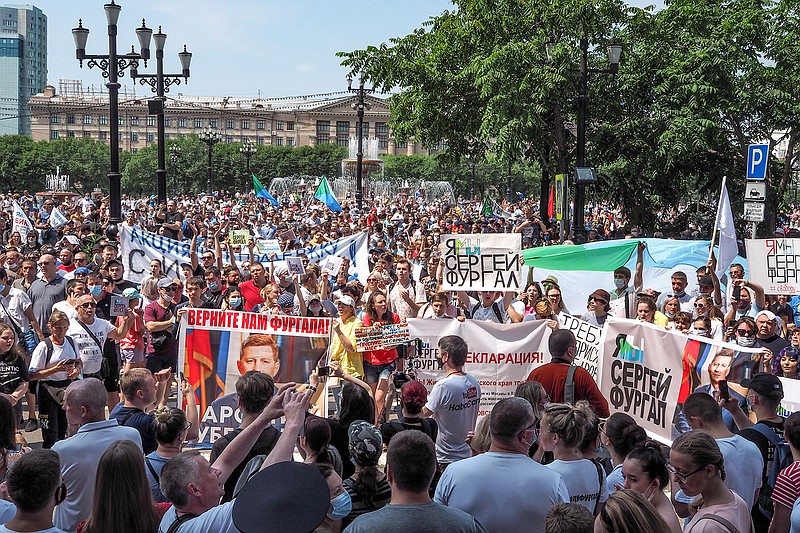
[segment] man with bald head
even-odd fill
[[[548,510],[557,503],[568,503],[570,499],[566,486],[560,474],[530,459],[527,454],[531,444],[537,437],[536,421],[531,404],[522,398],[512,397],[500,400],[492,409],[490,423],[491,446],[488,452],[450,464],[443,474],[437,486],[434,501],[441,504],[463,510],[476,518],[488,531],[519,532],[544,532],[545,521]],[[530,498],[530,487],[536,487],[536,498]]]
[[[62,479],[67,489],[66,500],[56,508],[54,519],[55,526],[68,532],[75,532],[79,523],[87,518],[92,510],[95,481],[98,464],[102,455],[111,444],[120,440],[131,440],[141,449],[142,445],[140,434],[135,428],[119,426],[116,420],[107,420],[105,413],[107,396],[105,387],[101,381],[95,378],[86,378],[71,383],[66,389],[63,407],[66,414],[70,437],[55,444],[52,449],[60,455]]]

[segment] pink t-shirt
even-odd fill
[[[702,519],[703,516],[712,515],[725,519],[738,529],[739,533],[745,533],[752,532],[753,528],[750,513],[750,508],[741,497],[734,492],[730,491],[734,498],[731,502],[724,504],[714,505],[702,507],[697,513],[684,531],[684,533],[718,533],[727,529],[718,522],[710,518]]]

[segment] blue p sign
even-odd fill
[[[769,145],[765,144],[752,144],[748,147],[747,170],[747,179],[754,180],[764,180],[766,176],[767,168],[769,157]]]

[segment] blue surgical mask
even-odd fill
[[[617,289],[621,289],[625,287],[627,285],[627,281],[623,278],[615,278],[614,280],[614,284]]]
[[[242,299],[239,297],[233,297],[229,299],[229,305],[234,308],[238,308],[242,303]]]
[[[3,292],[5,290],[6,286],[4,285],[0,285],[0,292]]]
[[[327,515],[331,520],[339,520],[349,515],[352,510],[352,501],[349,492],[345,491],[330,501],[332,509]]]
[[[219,288],[219,284],[216,282],[211,282],[209,283],[208,284],[208,289],[213,292],[214,291],[215,291]]]
[[[95,285],[89,287],[89,291],[92,296],[99,296],[103,290],[101,285]]]

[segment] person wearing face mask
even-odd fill
[[[207,268],[205,272],[206,289],[201,295],[202,300],[205,302],[210,303],[217,309],[221,308],[222,303],[224,299],[224,289],[222,281],[221,272],[219,268],[213,266]]]
[[[344,528],[356,518],[361,515],[384,507],[391,500],[391,489],[385,474],[378,470],[378,464],[383,448],[383,441],[381,433],[375,426],[367,422],[359,420],[352,423],[348,430],[349,449],[351,460],[355,465],[355,473],[343,481],[344,488],[347,492],[352,503],[351,512],[341,521]]]
[[[526,455],[536,434],[536,420],[530,403],[522,397],[503,398],[493,407],[489,424],[491,444],[488,452],[454,463],[445,470],[437,486],[434,502],[465,511],[474,517],[490,531],[517,532],[544,532],[545,519],[548,511],[554,504],[569,502],[569,493],[561,474],[532,460]],[[497,505],[495,500],[483,496],[489,492],[505,504]],[[529,487],[536,487],[536,498],[530,498]]]
[[[700,295],[694,299],[693,304],[696,320],[708,319],[710,326],[710,333],[706,336],[719,340],[723,340],[724,332],[723,316],[721,311],[713,305],[711,296],[707,295]]]
[[[643,284],[642,272],[643,270],[643,255],[647,245],[643,242],[640,242],[637,249],[637,254],[636,271],[633,277],[633,286],[630,285],[631,277],[631,270],[623,266],[616,269],[613,274],[614,278],[614,289],[610,291],[611,315],[625,318],[635,318],[636,314],[636,294],[642,290]]]
[[[766,298],[764,292],[763,287],[753,281],[742,279],[735,279],[732,283],[732,291],[729,308],[725,318],[726,325],[731,323],[745,316],[755,318],[759,311],[766,308]]]
[[[692,325],[689,330],[689,334],[692,335],[709,338],[711,337],[711,321],[706,317],[697,317],[692,323]]]
[[[680,523],[669,497],[665,495],[664,490],[669,484],[669,476],[667,468],[667,462],[661,450],[661,445],[657,442],[650,440],[632,449],[626,456],[622,464],[622,473],[624,481],[624,489],[633,490],[642,494],[646,499],[652,503],[656,511],[666,523],[671,533],[681,533]]]
[[[225,310],[240,311],[245,311],[244,300],[241,292],[237,287],[233,287],[226,292],[221,309]]]
[[[722,416],[723,410],[714,398],[701,392],[695,392],[686,398],[683,408],[684,413],[692,429],[705,431],[714,438],[724,458],[726,477],[724,478],[725,486],[739,495],[749,504],[755,504],[762,483],[761,476],[763,465],[763,459],[757,445],[732,431],[726,426]],[[680,491],[672,497],[677,501],[684,504],[692,501],[696,498],[686,498]],[[687,515],[688,509],[676,505],[677,512],[682,517]]]
[[[173,376],[177,372],[178,343],[173,334],[173,328],[177,319],[174,302],[177,285],[169,278],[162,278],[157,285],[159,298],[145,308],[144,315],[145,327],[150,335],[146,350],[146,367],[155,375],[165,369],[171,369]],[[169,393],[169,387],[166,387],[162,396],[156,399],[160,405],[166,405],[167,397]]]
[[[352,502],[350,494],[345,489],[341,478],[335,471],[330,464],[324,463],[314,463],[312,466],[318,470],[326,480],[329,489],[330,501],[329,508],[325,518],[319,526],[313,530],[316,533],[337,533],[341,531],[342,520],[352,512]]]
[[[313,317],[325,317],[329,316],[322,305],[320,295],[316,294],[312,294],[308,299],[306,303],[306,311],[304,316]]]
[[[657,308],[662,309],[666,300],[670,295],[678,298],[680,302],[681,310],[691,313],[693,311],[692,296],[688,293],[685,290],[688,284],[687,275],[681,271],[676,271],[671,274],[671,291],[666,291],[661,294],[657,301]]]

